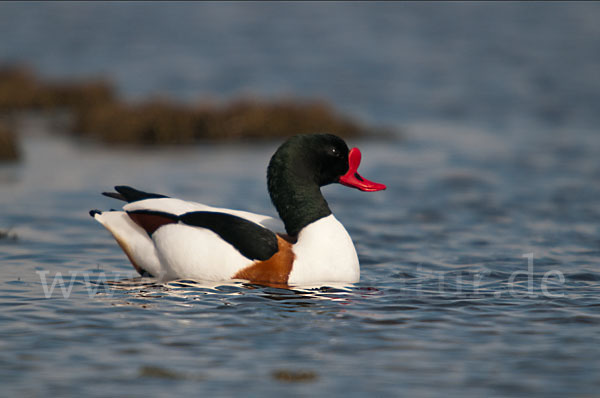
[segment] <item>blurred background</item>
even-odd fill
[[[298,394],[334,393],[427,396],[580,396],[597,394],[599,385],[600,209],[600,3],[590,2],[122,2],[0,2],[0,24],[0,168],[0,307],[0,381],[8,395],[160,395],[210,393]],[[343,292],[324,290],[308,295],[265,288],[209,287],[188,282],[156,285],[147,282],[112,288],[89,297],[85,278],[107,272],[129,273],[131,266],[110,236],[86,214],[90,208],[107,209],[118,205],[98,193],[121,184],[221,206],[275,215],[266,192],[265,169],[272,151],[290,134],[319,131],[338,133],[363,151],[362,175],[388,185],[387,191],[369,195],[334,186],[324,188],[325,196],[354,239],[362,266],[361,282]],[[58,290],[47,300],[37,270],[73,276],[74,288],[68,300]],[[535,270],[508,283],[513,272],[527,271],[526,253],[534,253]],[[542,291],[542,281],[549,282],[552,298]]]
[[[529,124],[552,130],[566,126],[591,127],[598,125],[600,96],[598,36],[600,28],[596,22],[600,7],[593,3],[508,4],[380,3],[321,4],[219,3],[190,4],[182,3],[39,3],[32,5],[6,2],[1,5],[0,28],[4,39],[0,44],[0,61],[29,65],[46,77],[73,79],[95,77],[109,78],[126,98],[140,98],[161,93],[190,102],[205,97],[227,100],[242,95],[274,97],[287,96],[326,99],[343,111],[372,123],[402,124],[418,120],[439,120],[505,130]]]

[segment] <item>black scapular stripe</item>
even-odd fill
[[[251,221],[230,214],[215,212],[198,211],[183,214],[179,217],[180,221],[188,225],[200,227],[209,229],[214,232],[237,249],[241,254],[250,259],[263,261],[272,257],[278,250],[278,242],[275,233]]]
[[[118,192],[103,192],[102,195],[116,199],[125,201],[129,203],[137,201],[146,199],[161,198],[168,198],[168,196],[162,195],[160,194],[144,192],[128,186],[115,186],[115,190]]]

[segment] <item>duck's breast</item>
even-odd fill
[[[350,283],[358,282],[360,275],[359,263],[355,248],[351,238],[341,223],[331,214],[312,223],[302,229],[298,236],[298,241],[293,247],[295,259],[289,278],[289,285],[305,285],[317,283],[335,282]]]

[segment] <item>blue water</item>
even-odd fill
[[[371,122],[391,125],[402,130],[402,140],[349,142],[363,151],[362,175],[388,184],[388,191],[368,194],[333,185],[323,189],[332,209],[353,236],[362,265],[361,282],[354,286],[292,291],[254,286],[178,281],[160,285],[137,277],[109,234],[86,214],[91,209],[118,206],[98,193],[120,183],[222,206],[272,214],[264,181],[267,162],[278,142],[148,150],[112,149],[67,138],[59,124],[36,118],[25,118],[21,129],[25,158],[21,164],[0,167],[0,229],[9,235],[0,239],[0,395],[7,396],[290,395],[474,396],[596,396],[600,387],[600,161],[599,119],[600,9],[596,3],[462,4],[194,4],[37,4],[1,3],[0,34],[1,59],[31,63],[49,76],[110,75],[129,99],[162,91],[189,101],[205,93],[221,100],[245,93],[277,96],[286,94],[328,98],[345,111]]]

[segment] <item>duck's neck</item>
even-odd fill
[[[274,156],[268,168],[268,187],[271,199],[281,218],[289,235],[296,236],[306,226],[320,219],[328,216],[332,213],[320,190],[320,186],[311,175],[311,171],[301,167],[294,167],[294,164],[281,157]]]

